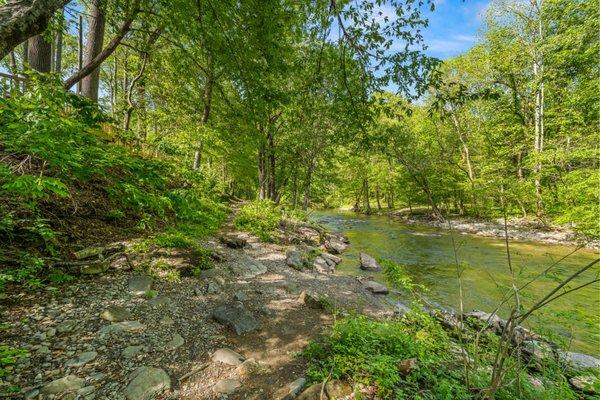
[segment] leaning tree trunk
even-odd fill
[[[105,24],[105,19],[100,0],[92,0],[90,8],[89,26],[86,43],[86,50],[84,64],[90,64],[97,55],[102,51],[104,38]],[[83,78],[81,86],[83,95],[96,103],[98,100],[98,96],[100,76],[100,66],[98,66],[87,76]]]
[[[28,40],[28,47],[27,45],[29,65],[32,69],[42,73],[47,73],[51,72],[51,62],[52,54],[51,43],[40,35],[36,35]]]
[[[212,102],[212,95],[214,83],[215,83],[214,70],[211,55],[208,56],[206,82],[203,94],[203,110],[201,123],[203,127],[208,123],[210,115]],[[194,171],[199,168],[201,164],[203,146],[203,142],[202,138],[199,138],[194,154],[193,166],[192,167]]]

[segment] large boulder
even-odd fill
[[[326,274],[329,273],[333,273],[335,270],[335,265],[333,262],[329,262],[324,258],[321,256],[319,256],[315,258],[313,265],[315,269],[317,272]]]
[[[244,333],[251,332],[258,329],[259,324],[250,311],[249,311],[241,304],[237,304],[233,305],[222,305],[218,307],[213,311],[212,316],[218,322],[232,329],[236,334],[240,335]]]
[[[324,302],[323,302],[321,297],[317,294],[309,291],[303,291],[300,295],[298,299],[298,303],[305,305],[310,308],[317,309],[323,309]]]
[[[360,255],[360,269],[367,271],[374,272],[380,272],[381,268],[375,259],[367,254],[361,252]]]
[[[331,237],[325,244],[326,249],[330,252],[334,254],[340,254],[345,251],[348,245],[339,239],[334,237]]]
[[[149,400],[154,399],[155,395],[166,390],[169,390],[171,386],[171,381],[169,376],[163,369],[143,366],[133,371],[130,375],[129,379],[129,383],[125,389],[124,394],[128,400]]]
[[[342,259],[342,258],[332,254],[325,252],[323,252],[320,256],[327,260],[332,262],[337,265],[337,264],[341,263]]]
[[[237,379],[224,379],[219,381],[214,385],[213,390],[217,393],[226,395],[233,394],[238,388],[242,386],[241,382]]]

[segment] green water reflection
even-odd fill
[[[458,308],[458,281],[451,233],[421,225],[406,225],[381,216],[358,216],[352,213],[320,211],[312,214],[313,218],[330,227],[347,235],[351,243],[337,272],[355,275],[366,274],[358,269],[358,253],[365,252],[377,258],[390,259],[405,266],[415,282],[425,285],[429,290],[426,297],[444,307]],[[512,279],[510,274],[503,240],[456,233],[453,235],[459,261],[465,269],[462,276],[465,309],[493,310],[499,303]],[[577,292],[569,294],[553,302],[532,318],[527,325],[540,332],[563,336],[573,350],[596,355],[600,355],[600,284],[596,283]],[[573,247],[526,242],[511,242],[512,262],[518,285],[526,282],[566,255],[574,251]],[[533,283],[523,292],[522,303],[526,306],[532,304],[555,287],[559,278],[568,276],[598,256],[596,252],[588,250],[579,250],[552,269],[552,276],[544,276]],[[577,286],[599,276],[600,270],[597,264],[594,268],[570,286]],[[379,274],[369,274],[383,282],[385,278]]]

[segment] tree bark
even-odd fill
[[[100,0],[92,0],[90,6],[89,25],[86,42],[86,50],[84,64],[86,65],[91,64],[95,57],[99,55],[102,50],[103,46],[105,27],[105,19]],[[100,76],[100,64],[82,79],[81,94],[95,102],[98,102],[98,96]]]
[[[135,107],[132,96],[134,87],[137,81],[142,77],[146,67],[148,57],[148,53],[144,53],[142,57],[143,57],[142,61],[142,65],[139,72],[132,80],[129,86],[127,93],[127,99],[128,107],[127,107],[124,119],[123,128],[124,130],[128,130],[129,128],[131,116]]]
[[[111,55],[116,49],[122,40],[129,31],[132,23],[139,12],[139,1],[135,1],[134,8],[130,15],[125,19],[115,36],[101,52],[79,70],[65,81],[64,88],[68,90],[76,83],[80,81],[85,77],[92,73],[95,69],[99,67],[103,61]]]
[[[201,122],[202,126],[204,126],[208,123],[210,115],[212,102],[212,95],[214,83],[214,70],[212,61],[212,57],[208,56],[207,70],[206,83],[204,88],[203,99],[203,110]],[[194,155],[193,170],[199,169],[201,162],[203,147],[203,143],[202,138],[199,138],[197,146]]]
[[[32,37],[41,34],[46,30],[49,21],[55,12],[69,2],[68,0],[7,0],[0,8],[0,60],[7,55],[17,46]]]
[[[42,73],[47,73],[51,72],[51,62],[52,54],[51,43],[40,35],[36,35],[28,40],[28,56],[29,64],[32,69]]]

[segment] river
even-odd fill
[[[498,305],[512,281],[507,259],[505,244],[502,239],[455,233],[421,225],[407,225],[383,216],[362,216],[350,212],[314,211],[310,217],[331,229],[345,234],[350,239],[350,245],[337,269],[338,273],[354,275],[369,275],[386,284],[384,276],[380,273],[365,273],[358,268],[359,253],[364,252],[378,259],[389,259],[403,265],[415,283],[423,284],[428,289],[425,297],[443,307],[457,309],[459,304],[457,272],[455,254],[463,268],[462,281],[464,293],[463,299],[465,310],[477,309],[489,312]],[[535,314],[526,324],[537,332],[553,337],[563,337],[572,350],[598,356],[600,352],[600,282],[570,293],[551,303]],[[575,249],[571,247],[512,241],[510,245],[513,269],[518,285],[527,282]],[[579,250],[552,268],[551,273],[536,280],[523,291],[521,300],[525,307],[533,304],[555,287],[560,279],[568,276],[599,256],[592,250]],[[600,271],[597,264],[581,278],[574,281],[570,288],[598,277]]]

